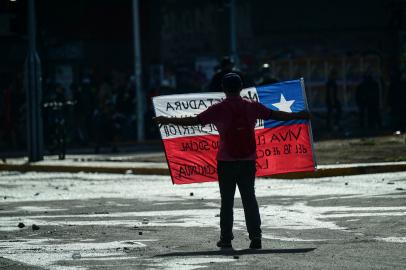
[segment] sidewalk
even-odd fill
[[[274,176],[275,178],[296,179],[365,174],[402,171],[406,171],[406,139],[405,135],[397,136],[392,135],[378,137],[321,141],[315,144],[315,150],[318,167],[318,171],[311,173],[294,173]],[[161,144],[155,143],[148,143],[125,149],[119,153],[111,153],[91,154],[91,151],[83,152],[73,151],[66,156],[66,160],[58,160],[57,156],[46,156],[44,161],[29,164],[27,158],[10,158],[5,161],[0,160],[0,171],[11,171],[68,172],[114,173],[121,174],[162,175],[169,175],[169,171]]]
[[[5,163],[0,161],[0,171],[16,171],[25,172],[29,171],[46,172],[65,172],[76,173],[80,172],[97,173],[133,174],[146,175],[169,175],[169,171],[166,162],[128,161],[129,160],[157,160],[161,159],[160,153],[150,153],[148,154],[143,154],[115,157],[110,157],[108,161],[99,156],[70,156],[65,160],[58,160],[53,157],[48,157],[43,161],[33,163],[29,163],[26,159],[10,159]],[[325,165],[319,165],[316,172],[307,172],[283,174],[274,176],[275,178],[290,179],[316,178],[325,177],[353,175],[391,172],[406,171],[406,162],[403,161],[399,162],[361,163]]]

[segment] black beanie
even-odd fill
[[[241,90],[242,88],[242,81],[240,76],[236,73],[228,73],[222,77],[222,83],[224,91],[229,92],[237,92]]]

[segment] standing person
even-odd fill
[[[340,125],[341,115],[342,112],[341,105],[338,98],[338,88],[336,80],[337,80],[337,72],[334,68],[330,73],[326,85],[326,98],[327,112],[326,125],[328,129],[331,129],[331,125],[332,119],[334,122],[334,129],[339,129]]]
[[[258,86],[263,85],[273,84],[278,82],[278,81],[274,76],[269,64],[268,63],[264,63],[261,67],[260,71],[260,75],[256,82],[257,87]]]
[[[236,186],[238,186],[243,204],[247,228],[251,242],[249,247],[253,249],[258,249],[262,248],[261,238],[262,232],[260,227],[261,223],[260,215],[258,205],[255,194],[256,153],[255,126],[257,119],[272,119],[282,121],[296,119],[309,119],[309,112],[289,113],[278,111],[274,111],[257,102],[252,102],[244,99],[239,95],[242,88],[242,82],[240,76],[235,73],[227,73],[222,80],[222,88],[227,98],[221,102],[210,107],[206,110],[195,117],[177,118],[170,118],[162,116],[154,118],[155,122],[159,124],[171,124],[187,126],[190,125],[199,125],[214,124],[218,129],[220,136],[220,144],[217,156],[217,168],[221,198],[220,224],[221,234],[217,246],[221,248],[232,248],[231,242],[234,237],[232,232],[233,224],[233,213],[234,197]]]
[[[227,57],[223,57],[220,63],[220,68],[214,75],[209,84],[208,89],[211,92],[218,92],[222,91],[221,83],[224,76],[225,75],[231,72],[238,74],[241,78],[243,87],[247,87],[244,78],[241,73],[234,68],[234,63],[230,58],[230,57],[225,56]]]
[[[379,84],[374,78],[371,71],[369,69],[364,75],[363,81],[361,83],[358,87],[358,91],[361,96],[359,99],[362,100],[363,106],[363,111],[366,112],[368,128],[381,128],[381,116],[379,106]]]

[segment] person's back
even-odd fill
[[[252,102],[239,96],[228,96],[226,99],[219,103],[214,105],[204,112],[199,115],[199,119],[202,124],[211,123],[215,125],[220,135],[220,141],[219,150],[217,156],[217,160],[234,160],[238,159],[245,160],[255,160],[255,135],[254,131],[257,119],[266,119],[270,113],[268,109],[256,102]]]

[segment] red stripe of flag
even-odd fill
[[[257,151],[257,176],[262,176],[278,174],[289,172],[311,171],[315,171],[315,165],[313,161],[313,155],[309,133],[309,128],[308,124],[295,124],[297,125],[281,126],[273,128],[256,129]],[[163,140],[171,174],[174,184],[182,184],[217,181],[217,163],[216,158],[218,147],[219,135],[205,135],[201,136],[183,137]]]

